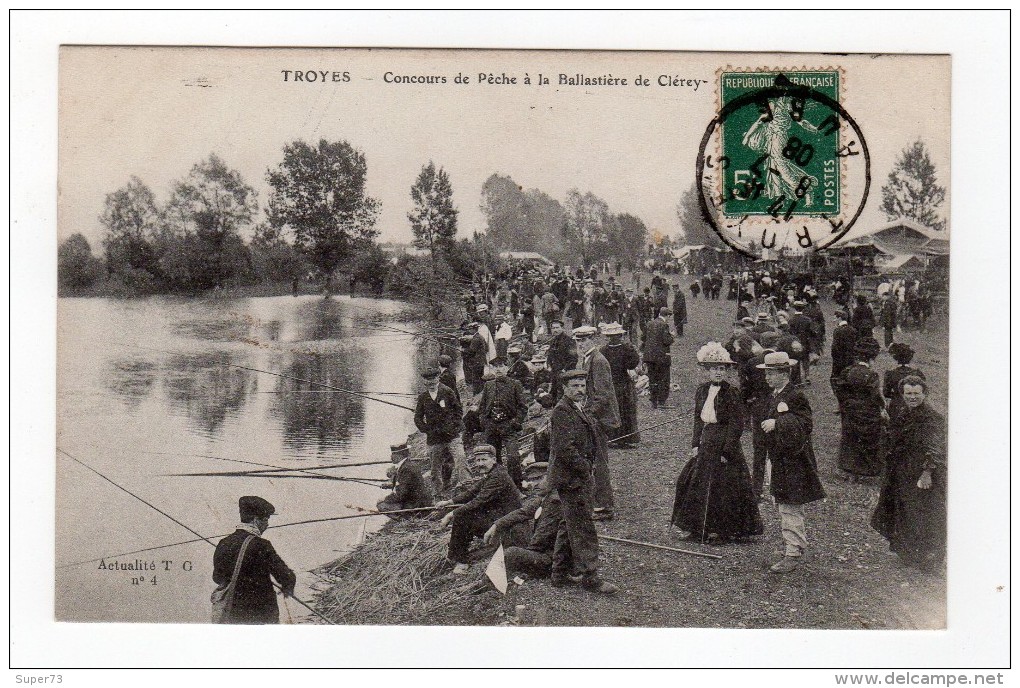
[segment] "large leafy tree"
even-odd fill
[[[566,211],[566,220],[562,229],[563,235],[574,245],[584,264],[589,265],[605,256],[611,231],[615,228],[615,220],[609,211],[608,204],[590,191],[582,194],[575,188],[568,191],[565,207]]]
[[[493,173],[483,184],[481,208],[487,219],[487,236],[494,245],[501,248],[523,249],[529,247],[525,238],[526,219],[524,194],[521,188],[510,177]]]
[[[346,141],[331,142],[321,139],[315,147],[299,139],[286,145],[283,151],[283,160],[278,167],[267,172],[267,179],[272,188],[267,215],[271,226],[289,229],[293,234],[295,247],[314,265],[328,277],[349,259],[364,240],[372,240],[378,233],[374,227],[380,208],[380,201],[366,195],[367,164],[364,154]]]
[[[97,280],[101,273],[102,267],[101,261],[93,255],[89,242],[81,233],[74,233],[58,246],[58,281],[60,286],[73,289],[89,287]]]
[[[916,221],[934,230],[940,231],[945,229],[946,221],[938,212],[945,199],[945,188],[937,183],[936,168],[922,140],[917,140],[901,152],[890,173],[887,182],[882,189],[882,210],[890,220],[905,217]]]
[[[644,253],[648,232],[647,228],[642,220],[632,215],[624,213],[615,216],[610,241],[610,252],[621,260],[628,267],[633,268],[637,261],[638,257]]]
[[[245,269],[249,260],[240,234],[252,221],[258,209],[257,192],[245,182],[238,171],[231,169],[214,153],[209,158],[196,164],[186,178],[177,182],[164,214],[170,234],[161,262],[178,285],[190,289],[202,289],[223,285],[225,281]]]
[[[676,214],[683,237],[682,241],[688,245],[704,245],[723,249],[726,245],[705,219],[699,201],[699,193],[696,186],[692,185],[682,196],[680,201],[676,207]]]
[[[448,253],[456,238],[458,210],[453,206],[452,189],[448,174],[441,167],[437,169],[431,160],[421,171],[411,190],[411,195],[414,206],[408,217],[415,238],[413,242],[417,248],[428,249],[434,256],[437,250]]]
[[[108,269],[111,273],[131,269],[155,272],[156,254],[153,241],[158,222],[159,214],[152,191],[136,176],[132,176],[126,185],[107,195],[99,220],[106,231],[102,242]]]

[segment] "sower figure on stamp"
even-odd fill
[[[595,335],[597,331],[595,327],[584,327],[573,330],[577,342],[581,368],[587,372],[585,412],[595,421],[597,442],[594,475],[595,486],[593,518],[597,520],[612,520],[614,513],[614,497],[608,461],[608,434],[620,425],[619,408],[609,362],[596,346]]]
[[[454,391],[439,382],[439,368],[430,368],[421,373],[426,389],[418,397],[413,420],[418,430],[426,435],[427,448],[431,465],[431,478],[435,493],[439,495],[451,486],[451,482],[458,483],[469,477],[466,464],[465,451],[460,434],[462,430],[462,407]]]
[[[819,478],[812,443],[813,420],[811,407],[805,395],[791,385],[791,370],[798,364],[782,351],[766,355],[759,368],[765,371],[766,380],[772,391],[766,406],[767,413],[760,426],[766,434],[767,459],[771,462],[771,489],[779,512],[785,548],[784,557],[769,569],[774,573],[787,573],[797,569],[808,546],[803,505],[822,499],[826,496]]]
[[[551,418],[551,457],[547,480],[550,488],[558,492],[562,513],[554,548],[552,568],[552,584],[558,587],[570,584],[572,573],[580,574],[582,588],[604,594],[612,594],[618,592],[618,587],[601,579],[598,573],[598,535],[592,518],[595,483],[594,474],[599,430],[596,422],[582,408],[585,399],[587,372],[583,370],[574,370],[563,373],[564,395],[554,409]]]
[[[226,589],[234,581],[233,600],[225,622],[235,624],[279,624],[279,609],[271,578],[275,580],[287,597],[293,595],[296,582],[295,575],[279,556],[270,542],[260,537],[269,526],[269,519],[275,512],[275,507],[265,499],[255,496],[244,496],[239,499],[240,522],[234,532],[221,540],[215,548],[213,579],[220,589]]]

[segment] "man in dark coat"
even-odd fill
[[[680,283],[673,284],[673,303],[672,305],[674,328],[678,337],[683,335],[683,328],[687,321],[687,308],[685,295],[682,293]]]
[[[636,370],[640,363],[640,357],[635,347],[625,339],[626,331],[616,323],[611,323],[603,331],[609,342],[600,350],[609,364],[619,412],[620,424],[615,428],[608,431],[607,438],[611,441],[620,439],[612,445],[616,448],[635,447],[639,441],[637,422],[637,396],[635,386]]]
[[[479,323],[472,323],[468,328],[473,328],[474,333],[463,351],[462,359],[465,381],[473,394],[480,392],[482,387],[482,377],[487,362],[488,346],[486,341],[482,334],[478,331]]]
[[[256,496],[244,496],[239,499],[240,523],[234,532],[221,540],[215,548],[213,579],[218,586],[225,589],[232,579],[239,555],[245,542],[250,538],[235,583],[232,606],[225,622],[236,624],[279,624],[279,609],[271,578],[275,580],[285,596],[293,596],[297,577],[278,555],[270,542],[261,536],[269,526],[269,519],[275,512],[274,506],[266,500]]]
[[[547,481],[543,481],[537,493],[526,499],[520,508],[498,519],[486,532],[482,540],[488,545],[497,539],[504,547],[505,564],[508,574],[514,571],[521,571],[537,577],[548,577],[551,572],[556,537],[562,516],[559,494],[548,487]]]
[[[520,488],[522,484],[522,469],[518,443],[518,433],[522,430],[527,414],[528,407],[523,388],[519,382],[506,376],[508,369],[505,359],[497,358],[492,363],[494,378],[485,383],[479,404],[479,417],[484,431],[486,443],[495,447],[497,463],[505,465],[515,485]]]
[[[398,445],[391,445],[392,475],[392,493],[377,503],[377,511],[388,512],[427,507],[433,506],[433,498],[427,486],[420,470],[409,458],[408,443],[404,442]],[[399,514],[390,518],[407,518],[425,515],[429,512],[420,512],[416,514]]]
[[[766,355],[776,351],[775,344],[778,339],[778,333],[769,331],[761,334],[761,352],[751,357],[744,366],[746,386],[745,391],[745,400],[751,415],[752,443],[753,450],[752,467],[752,487],[755,498],[760,502],[763,496],[767,451],[766,433],[761,429],[761,424],[765,419],[771,394],[771,390],[765,377],[764,369],[760,368]]]
[[[804,381],[810,381],[810,373],[811,353],[815,351],[816,344],[815,325],[811,318],[804,314],[803,310],[807,304],[800,300],[794,300],[791,305],[791,314],[789,320],[790,333],[801,343],[802,347],[800,358],[800,368],[801,376]]]
[[[523,357],[523,347],[519,344],[513,344],[508,347],[507,352],[509,359],[507,377],[518,381],[527,392],[534,395],[535,391],[534,375],[531,370],[527,362]]]
[[[589,590],[605,594],[612,594],[618,591],[617,586],[602,580],[598,573],[598,537],[592,517],[594,498],[594,472],[597,448],[598,425],[582,408],[585,399],[587,372],[582,370],[564,372],[564,395],[553,410],[551,417],[551,458],[547,476],[549,488],[559,494],[562,512],[554,547],[552,567],[552,585],[559,586],[569,585],[571,572],[582,575],[581,586]]]
[[[894,341],[894,337],[897,325],[898,304],[895,294],[891,292],[884,295],[883,298],[880,313],[880,323],[884,331],[884,345],[887,349]]]
[[[455,563],[454,574],[466,574],[469,569],[469,547],[474,537],[481,537],[497,519],[521,506],[520,495],[505,468],[496,462],[496,451],[494,447],[485,444],[475,447],[472,456],[472,471],[479,479],[454,495],[451,500],[440,502],[436,506],[460,505],[441,519],[442,527],[453,524],[447,557]]]
[[[560,379],[560,374],[566,370],[573,369],[577,364],[577,356],[576,345],[573,339],[563,331],[563,322],[555,319],[552,323],[552,335],[547,353],[547,362],[553,377],[553,397],[558,399],[562,391]],[[575,326],[580,327],[581,318],[574,318]],[[581,312],[583,312],[583,302],[581,303]]]
[[[835,313],[836,326],[833,332],[833,338],[831,347],[832,365],[830,385],[838,398],[837,387],[843,370],[854,363],[854,356],[853,352],[858,335],[858,330],[848,323],[846,310],[837,309]]]
[[[772,462],[771,491],[775,499],[780,516],[782,533],[785,544],[785,556],[769,569],[774,573],[788,573],[796,569],[807,548],[807,541],[803,505],[824,498],[825,494],[819,478],[812,442],[813,419],[810,405],[806,397],[790,383],[791,370],[798,364],[784,352],[778,351],[767,355],[760,366],[772,391],[767,403],[765,418],[760,427],[766,434],[767,458]]]
[[[594,518],[598,520],[612,520],[614,508],[614,497],[608,461],[608,437],[620,424],[619,409],[609,363],[596,345],[595,337],[596,329],[592,327],[584,327],[573,330],[580,357],[579,367],[587,372],[585,411],[596,422],[597,436],[595,471]]]
[[[452,390],[460,402],[459,388],[456,376],[452,368],[452,359],[449,355],[443,354],[437,358],[440,372],[439,378],[439,382]]]
[[[421,374],[426,388],[418,397],[415,410],[414,421],[418,430],[426,435],[427,450],[430,458],[432,484],[437,495],[449,488],[452,479],[457,484],[469,477],[466,463],[465,452],[460,434],[462,430],[462,406],[456,394],[449,388],[439,382],[439,369],[429,368]]]
[[[670,390],[670,348],[675,339],[670,332],[667,319],[672,314],[669,308],[660,308],[659,317],[648,323],[645,332],[642,352],[644,361],[648,368],[651,406],[655,408],[666,403]]]
[[[868,303],[866,296],[859,293],[856,297],[856,304],[853,310],[851,323],[858,332],[859,336],[864,337],[869,337],[873,336],[873,329],[876,325],[876,321],[874,313],[871,307]]]

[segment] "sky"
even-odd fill
[[[295,140],[346,140],[367,155],[368,193],[383,202],[377,226],[382,241],[410,242],[410,188],[422,166],[431,160],[450,174],[462,237],[486,228],[480,205],[482,183],[493,173],[508,175],[524,189],[537,188],[562,201],[571,187],[605,198],[612,212],[636,214],[652,230],[674,235],[680,230],[674,207],[694,181],[699,142],[718,106],[717,73],[723,68],[840,68],[844,71],[842,102],[866,135],[872,158],[873,189],[853,235],[883,222],[880,188],[900,151],[918,137],[926,143],[944,187],[949,183],[949,58],[925,56],[855,56],[719,53],[286,49],[134,48],[62,47],[60,56],[58,238],[81,231],[97,250],[103,231],[98,219],[106,196],[138,175],[164,203],[174,182],[214,151],[256,188],[262,205],[269,199],[266,170],[279,164],[283,146]],[[559,86],[560,74],[629,79],[627,86]],[[446,84],[387,83],[389,76],[446,76]],[[295,82],[293,71],[327,72],[326,80]],[[517,84],[479,83],[479,74],[517,78]],[[632,84],[639,75],[650,80],[649,87]],[[549,85],[536,85],[539,73],[551,79]],[[660,76],[681,85],[659,86]],[[468,84],[453,83],[458,73],[467,77]]]

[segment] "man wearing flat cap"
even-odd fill
[[[276,580],[284,595],[293,596],[296,579],[295,575],[279,556],[269,541],[260,536],[269,526],[269,519],[275,512],[274,506],[259,496],[244,496],[239,499],[240,522],[234,532],[221,540],[215,548],[213,580],[221,588],[227,588],[235,576],[232,603],[228,602],[228,612],[225,623],[240,624],[279,624],[279,609],[271,578]]]
[[[452,530],[447,557],[455,564],[454,573],[458,575],[466,574],[469,570],[469,551],[472,540],[483,535],[499,518],[521,507],[520,495],[505,468],[496,462],[496,448],[487,444],[480,444],[474,448],[471,459],[472,473],[479,479],[454,493],[452,499],[436,503],[440,507],[458,505],[456,509],[445,515],[440,523],[444,528],[452,523]]]
[[[581,585],[588,590],[604,594],[612,594],[618,591],[617,586],[602,580],[598,573],[598,536],[593,520],[593,510],[595,499],[595,471],[599,430],[597,422],[583,408],[587,391],[587,372],[582,369],[563,372],[564,394],[553,410],[550,421],[551,455],[547,478],[548,487],[560,496],[561,516],[553,551],[552,584],[558,587],[569,585],[574,571],[582,576]]]
[[[415,410],[414,422],[418,430],[426,435],[427,449],[431,464],[431,477],[435,494],[439,495],[450,487],[451,482],[460,482],[468,477],[465,453],[460,434],[463,428],[462,421],[463,412],[459,398],[451,389],[439,382],[439,368],[429,367],[422,374],[425,389],[418,397]]]

